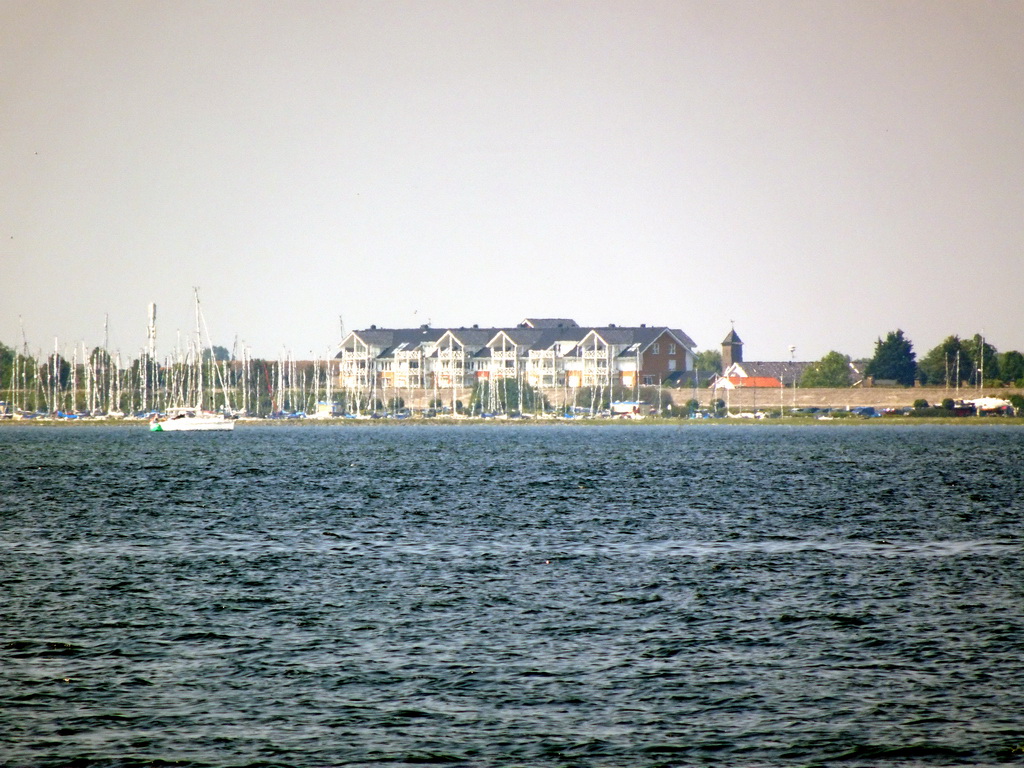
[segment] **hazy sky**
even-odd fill
[[[20,346],[22,322],[31,350],[101,344],[108,314],[111,347],[133,356],[146,345],[146,304],[157,303],[159,348],[165,353],[193,329],[192,287],[198,285],[213,342],[263,355],[323,356],[339,339],[339,315],[347,326],[509,325],[529,316],[572,317],[582,324],[658,324],[683,328],[701,348],[717,347],[734,320],[748,359],[819,358],[831,349],[864,357],[887,331],[902,327],[921,355],[948,334],[984,332],[1001,351],[1024,348],[1024,2],[846,2],[530,1],[198,2],[0,0],[0,342]]]

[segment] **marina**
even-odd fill
[[[985,381],[983,367],[962,371],[964,382],[946,372],[941,386],[878,384],[847,360],[849,386],[800,386],[800,377],[814,366],[804,362],[743,362],[742,343],[734,329],[723,341],[720,364],[730,375],[698,370],[693,343],[683,331],[662,326],[581,326],[569,318],[528,318],[511,328],[371,328],[347,333],[336,348],[313,360],[297,360],[288,352],[276,360],[254,359],[245,347],[229,350],[213,345],[201,308],[198,289],[194,289],[195,329],[191,339],[162,360],[157,353],[156,305],[148,305],[147,348],[138,359],[125,363],[105,347],[74,349],[69,360],[55,339],[54,352],[41,366],[24,344],[21,354],[3,347],[6,400],[0,402],[0,420],[145,420],[167,432],[192,425],[230,429],[223,423],[236,419],[446,419],[709,418],[785,418],[819,410],[826,419],[854,414],[925,415],[921,409],[944,409],[928,416],[1012,415],[1024,405],[1024,379]],[[181,420],[185,411],[220,415]],[[996,352],[979,335],[978,343],[991,358]],[[954,369],[964,369],[957,351]]]

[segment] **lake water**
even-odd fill
[[[1024,429],[994,426],[442,426],[273,428],[242,425],[233,433],[151,434],[139,428],[0,428],[0,764],[8,766],[401,766],[426,763],[457,766],[892,766],[999,765],[1024,762]]]

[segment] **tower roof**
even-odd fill
[[[735,331],[735,329],[731,329],[729,333],[725,338],[722,343],[724,345],[742,345],[743,343],[738,335]]]

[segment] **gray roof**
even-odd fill
[[[518,347],[528,350],[541,350],[548,349],[560,340],[567,340],[578,341],[586,332],[582,329],[540,329],[519,327],[513,328],[495,329],[493,334],[487,339],[487,344],[478,351],[475,356],[480,357],[488,357],[493,345],[500,347],[500,344],[494,344],[496,339],[500,334],[504,334]]]
[[[567,341],[578,342],[586,336],[589,330],[578,326],[566,326],[562,327],[542,328],[530,328],[498,329],[494,335],[503,332],[518,345],[534,350],[542,350],[549,349],[561,341]]]
[[[817,361],[742,361],[735,364],[750,377],[772,377],[778,379],[788,386],[793,384],[794,380],[798,383],[807,369],[817,364]],[[854,362],[850,362],[850,375],[854,381],[863,377],[861,366]]]
[[[596,333],[609,344],[620,345],[640,345],[639,349],[643,350],[647,348],[666,332],[673,336],[678,342],[688,349],[693,350],[694,342],[684,333],[680,330],[661,326],[608,326],[586,329]],[[632,350],[629,354],[635,354],[636,350]]]
[[[733,328],[722,342],[722,345],[738,345],[742,346],[743,342]]]
[[[451,333],[463,346],[478,347],[485,346],[502,328],[482,328],[474,327],[472,328],[446,328],[444,333]]]
[[[346,338],[353,336],[358,338],[365,344],[383,349],[379,356],[384,357],[392,356],[398,347],[410,349],[425,342],[430,343],[438,340],[444,334],[444,329],[436,329],[425,326],[419,328],[391,329],[374,328],[352,331]]]
[[[646,349],[666,332],[687,349],[694,350],[693,340],[680,330],[661,326],[626,326],[582,327],[568,319],[530,319],[516,327],[432,328],[426,325],[416,328],[370,328],[351,332],[346,338],[355,337],[367,344],[381,349],[380,357],[392,357],[396,351],[412,349],[425,342],[435,343],[449,333],[478,357],[482,351],[486,357],[485,347],[500,333],[504,333],[519,346],[536,350],[547,350],[564,341],[578,343],[591,333],[596,333],[609,344],[626,347],[629,355]],[[537,323],[532,328],[528,323]]]
[[[575,328],[580,326],[573,320],[568,318],[526,318],[521,324],[535,329],[558,328]]]
[[[503,333],[511,339],[513,343],[519,346],[525,346],[529,348],[533,348],[545,332],[542,330],[534,328],[524,328],[521,327],[513,329],[498,329],[488,343],[493,342],[496,337]]]

